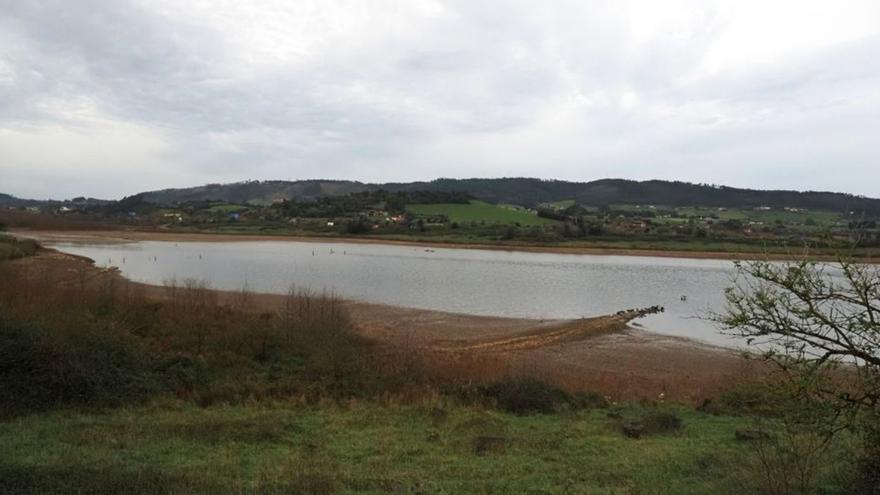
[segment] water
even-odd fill
[[[255,292],[286,293],[291,283],[318,291],[328,290],[350,299],[400,306],[479,315],[552,319],[602,315],[625,309],[661,305],[667,312],[642,318],[638,323],[651,331],[695,339],[729,347],[734,342],[700,317],[723,308],[723,289],[731,284],[732,265],[730,261],[647,257],[582,255],[416,247],[396,245],[277,241],[251,242],[185,242],[147,241],[124,244],[57,244],[58,250],[91,258],[100,266],[117,266],[128,279],[154,284],[189,278],[204,280],[216,289],[239,289],[245,286]]]

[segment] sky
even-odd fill
[[[876,0],[697,0],[533,1],[339,0],[216,0],[0,0],[0,192],[31,198],[98,197],[112,199],[146,190],[258,179],[340,178],[374,182],[420,180],[442,177],[532,177],[584,181],[608,177],[675,180],[767,189],[831,190],[880,197],[880,3]]]

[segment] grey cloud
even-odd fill
[[[704,66],[709,49],[727,32],[729,17],[711,1],[688,4],[688,18],[644,34],[630,17],[639,2],[487,2],[457,1],[438,4],[407,2],[377,7],[362,18],[355,15],[366,7],[357,2],[338,6],[330,14],[354,19],[335,31],[314,20],[321,38],[297,39],[310,22],[301,3],[285,3],[279,35],[249,47],[251,31],[234,36],[250,20],[237,18],[222,1],[211,7],[222,16],[183,15],[173,2],[0,0],[0,93],[0,146],[1,190],[19,194],[120,196],[156,184],[175,187],[181,179],[202,182],[256,178],[340,177],[367,180],[409,180],[455,175],[478,176],[521,175],[585,180],[606,176],[655,177],[760,187],[832,188],[868,194],[880,187],[880,176],[850,178],[877,164],[878,152],[869,143],[878,126],[880,69],[872,61],[880,45],[878,34],[765,62],[707,72]],[[51,180],[66,163],[56,156],[26,155],[22,135],[50,141],[58,129],[77,131],[69,143],[75,175],[89,175],[91,155],[82,152],[121,125],[132,135],[131,154],[122,149],[112,156],[95,155],[95,169],[127,179],[122,186]]]

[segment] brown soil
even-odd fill
[[[638,249],[580,246],[504,245],[417,241],[387,239],[364,237],[227,234],[188,232],[174,232],[135,230],[44,230],[16,229],[13,233],[20,236],[34,238],[42,242],[103,243],[116,243],[149,240],[181,242],[287,241],[310,242],[337,242],[359,244],[377,244],[465,249],[574,254],[636,256],[679,258],[740,260],[749,259],[786,260],[800,258],[795,254],[743,253],[735,252],[663,250],[664,249]],[[880,263],[880,258],[866,257],[859,260],[865,263]],[[835,257],[810,255],[811,259],[834,261]]]
[[[754,362],[745,360],[736,351],[710,346],[691,340],[651,333],[628,325],[635,315],[627,313],[574,320],[538,320],[485,317],[347,301],[356,330],[362,335],[403,351],[405,355],[420,356],[441,375],[453,380],[487,381],[514,374],[530,374],[572,390],[599,391],[613,398],[641,397],[648,398],[664,397],[697,402],[737,383],[758,376],[764,368]],[[36,272],[46,270],[68,274],[71,280],[115,271],[95,267],[90,260],[65,254],[51,249],[44,249],[38,255],[11,262]],[[252,300],[259,311],[275,311],[282,307],[285,295],[254,294]],[[163,287],[138,284],[142,286],[149,297],[166,298]],[[217,291],[219,300],[229,302],[236,296],[235,292]]]

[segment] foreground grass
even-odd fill
[[[679,432],[634,440],[624,437],[606,410],[582,410],[553,415],[517,416],[492,410],[452,405],[405,406],[358,402],[347,405],[256,404],[202,408],[182,403],[119,409],[104,413],[55,412],[0,422],[0,479],[7,493],[388,493],[655,493],[683,494],[728,493],[736,486],[733,467],[744,454],[744,446],[734,440],[734,430],[747,420],[680,410],[685,427]],[[474,452],[474,440],[482,435],[504,438],[504,447],[481,456]],[[623,415],[640,413],[631,407]]]

